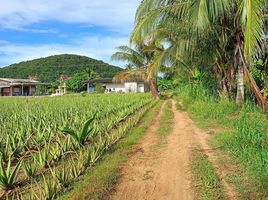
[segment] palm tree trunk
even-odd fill
[[[243,64],[242,66],[240,62],[238,66],[237,81],[237,91],[236,102],[239,107],[242,107],[244,102],[244,71]]]
[[[243,64],[243,68],[246,78],[247,76],[248,83],[256,98],[259,105],[265,113],[266,112],[268,111],[268,105],[265,98],[261,93],[261,92],[253,77],[250,73],[248,69],[250,68],[250,64],[248,63],[242,50],[240,48],[239,50],[240,56]]]
[[[152,94],[152,96],[154,100],[159,99],[158,89],[157,82],[157,74],[155,74],[151,77],[153,78],[150,78],[149,82],[150,90]]]
[[[250,67],[251,67],[245,56],[244,51],[244,35],[243,31],[241,27],[238,27],[236,31],[236,39],[237,45],[236,56],[235,56],[238,62],[238,76],[237,97],[236,101],[239,106],[242,106],[244,99],[244,75],[245,75],[248,81],[249,85],[255,96],[257,100],[259,105],[262,109],[264,111],[268,111],[268,105],[266,101],[266,100],[261,93],[259,88],[256,83],[249,71]]]
[[[238,67],[237,78],[237,89],[236,102],[239,107],[242,107],[244,103],[244,68],[242,58],[240,54],[242,50],[243,52],[244,50],[244,43],[245,39],[244,38],[244,34],[241,26],[238,26],[235,33],[236,43],[235,61],[235,65]]]
[[[268,105],[265,98],[261,93],[261,92],[254,79],[248,70],[246,66],[244,69],[245,70],[245,74],[247,78],[249,84],[256,98],[259,105],[265,113],[266,112],[268,111]]]

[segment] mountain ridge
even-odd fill
[[[111,65],[100,60],[95,59],[85,56],[78,55],[72,54],[61,54],[59,55],[53,55],[39,58],[31,60],[24,61],[0,68],[0,78],[18,78],[23,79],[27,78],[31,76],[36,76],[38,80],[46,82],[53,82],[58,80],[62,74],[70,77],[77,73],[84,72],[89,66],[102,77],[108,78],[112,78],[114,76],[119,72],[123,70],[122,68]]]

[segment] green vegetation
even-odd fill
[[[257,194],[260,199],[267,195],[268,179],[268,159],[267,155],[268,149],[268,136],[267,117],[257,106],[247,101],[242,109],[236,106],[234,102],[223,96],[219,97],[212,95],[210,91],[206,89],[200,84],[191,85],[187,84],[181,86],[176,92],[178,97],[178,101],[182,102],[182,107],[190,112],[193,118],[197,121],[204,127],[223,127],[225,131],[221,134],[216,134],[214,138],[214,145],[220,147],[230,155],[233,160],[233,164],[235,164],[244,172],[237,174],[243,174],[243,178],[233,180],[238,186],[245,185],[249,182],[257,187],[248,186],[247,190],[239,190],[242,192],[241,196],[245,196],[245,191],[248,196],[256,196]],[[245,183],[246,177],[248,177],[247,181]]]
[[[115,76],[119,72],[123,70],[118,67],[112,66],[101,61],[96,60],[85,56],[71,55],[65,54],[63,55],[57,55],[23,62],[16,64],[11,65],[0,69],[0,77],[5,78],[27,78],[30,76],[35,77],[39,80],[44,82],[48,82],[50,83],[59,80],[61,75],[64,75],[68,77],[72,77],[77,73],[82,73],[85,77],[87,81],[87,68],[90,67],[97,73],[102,77],[111,77]]]
[[[158,98],[157,91],[157,73],[162,72],[173,81],[177,80],[184,81],[191,81],[194,77],[196,80],[207,77],[208,84],[212,84],[221,94],[226,94],[232,99],[236,98],[236,104],[242,107],[245,100],[245,79],[255,99],[264,111],[268,110],[268,104],[265,99],[267,91],[266,87],[267,55],[267,44],[265,36],[267,33],[267,12],[268,8],[267,1],[263,0],[250,1],[246,0],[220,0],[216,1],[200,0],[192,1],[188,0],[180,1],[152,0],[144,0],[140,4],[136,12],[135,25],[130,39],[131,45],[118,47],[118,51],[111,57],[120,60],[128,61],[128,74],[134,73],[138,70],[142,71],[149,82],[152,94],[154,98]],[[257,83],[252,75],[259,75],[259,80]],[[263,65],[259,69],[254,71],[257,67],[252,67],[257,64]]]
[[[153,62],[154,54],[151,50],[145,51],[144,48],[156,48],[156,46],[149,46],[145,44],[141,43],[134,45],[134,49],[128,46],[121,46],[117,48],[117,52],[111,56],[112,60],[116,60],[128,62],[127,69],[127,70],[120,73],[116,78],[120,80],[122,80],[134,77],[138,77],[148,81],[150,89],[151,92],[154,99],[158,99],[159,97],[158,93],[157,82],[158,76],[157,71],[152,71],[150,70],[152,65],[155,65],[151,62]]]
[[[170,99],[165,106],[162,113],[161,118],[161,124],[160,124],[158,129],[157,130],[158,133],[162,135],[167,135],[171,133],[173,126],[173,122],[174,114],[172,108],[172,102]]]
[[[70,135],[72,137],[73,141],[75,141],[78,145],[83,146],[84,146],[88,138],[93,136],[94,132],[93,127],[90,127],[92,123],[95,118],[95,115],[93,116],[85,122],[85,123],[82,130],[77,132],[74,131],[66,127],[61,131],[63,132]]]
[[[66,81],[66,85],[68,89],[74,92],[79,92],[86,91],[86,89],[87,83],[84,81],[87,80],[96,79],[101,77],[100,75],[104,75],[102,71],[99,75],[96,71],[94,71],[94,67],[89,65],[85,70],[84,72],[79,72],[74,74]],[[99,84],[95,84],[95,91],[98,93],[103,93],[103,87]],[[109,77],[111,76],[106,76]],[[111,77],[113,77],[112,75]]]
[[[176,88],[177,86],[178,88],[178,84],[176,80],[171,79],[167,77],[161,78],[163,77],[159,77],[157,82],[159,90],[161,91],[172,90]]]
[[[192,162],[193,179],[193,183],[192,184],[195,189],[196,194],[195,195],[195,199],[200,200],[216,200],[214,199],[220,200],[225,199],[224,196],[224,192],[221,185],[220,184],[220,180],[218,176],[215,172],[212,165],[205,154],[196,150],[197,151],[193,151]]]
[[[65,200],[70,199],[74,200],[95,199],[101,199],[107,195],[114,188],[114,184],[119,177],[120,173],[120,168],[123,162],[128,158],[128,154],[133,150],[135,144],[141,139],[143,134],[149,127],[153,120],[153,116],[155,116],[159,110],[162,103],[158,102],[150,111],[145,114],[145,115],[137,125],[129,131],[126,137],[121,140],[104,156],[102,161],[97,163],[93,169],[89,171],[80,179],[73,185],[73,189],[71,192],[67,191],[60,199]]]
[[[126,80],[134,77],[148,82],[152,95],[144,94],[79,96],[75,95],[56,98],[34,98],[26,99],[20,98],[0,99],[0,152],[3,172],[10,178],[2,177],[2,190],[12,190],[8,195],[14,195],[14,185],[21,184],[17,194],[25,197],[26,193],[41,191],[35,198],[52,199],[62,191],[68,192],[74,182],[79,186],[77,190],[82,196],[73,193],[70,198],[77,198],[100,197],[111,189],[111,185],[117,176],[118,165],[123,161],[131,144],[138,139],[147,125],[142,123],[140,128],[121,143],[117,143],[141,118],[153,103],[152,99],[159,99],[158,87],[162,90],[174,89],[179,102],[177,107],[189,111],[202,127],[218,126],[226,129],[225,133],[215,136],[215,143],[228,153],[242,171],[246,172],[244,176],[254,181],[257,186],[258,199],[267,196],[268,180],[268,122],[264,112],[268,111],[268,62],[267,23],[268,1],[264,0],[143,0],[137,10],[134,29],[131,36],[129,46],[120,46],[111,59],[127,61],[127,70],[121,73],[121,69],[83,56],[61,55],[24,62],[0,69],[0,77],[25,78],[36,75],[39,80],[47,82],[55,82],[61,77],[60,83],[66,83],[69,89],[76,92],[83,91],[86,83],[82,80],[97,77],[112,77],[119,72],[117,79]],[[197,154],[193,166],[197,173],[196,180],[201,182],[201,199],[223,198],[218,178],[204,154]],[[157,132],[164,134],[170,132],[173,115],[170,100],[163,111],[162,122]],[[108,154],[103,163],[97,163],[113,147],[114,153]],[[21,170],[20,163],[23,159],[24,175],[17,177]],[[248,191],[249,196],[254,196],[257,190],[253,189]],[[10,173],[10,162],[15,173]],[[83,174],[87,174],[84,180],[79,179]],[[164,74],[163,78],[158,77],[159,72]],[[91,174],[89,171],[96,165]],[[66,82],[67,76],[72,77]],[[240,179],[239,185],[244,185]]]
[[[66,82],[67,89],[74,92],[79,92],[86,91],[86,87],[87,83],[84,81],[89,79],[88,78],[88,77],[86,73],[84,72],[81,72],[77,73],[71,76]],[[55,85],[58,86],[58,84]]]
[[[0,187],[6,191],[14,188],[17,180],[18,174],[21,164],[21,162],[18,162],[14,168],[12,172],[11,170],[11,159],[9,159],[8,163],[6,167],[6,169],[3,165],[3,161],[4,160],[0,159]]]
[[[0,138],[1,144],[0,148],[1,168],[0,187],[4,190],[12,190],[6,194],[10,197],[14,195],[23,198],[30,198],[27,194],[32,193],[37,198],[54,199],[59,192],[69,188],[69,186],[88,170],[89,171],[103,155],[121,139],[132,127],[136,125],[147,110],[153,105],[151,96],[147,94],[112,94],[110,95],[69,95],[61,97],[19,98],[4,98],[0,99],[0,131],[1,133]],[[14,186],[20,186],[13,190]]]

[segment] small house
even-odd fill
[[[16,79],[4,78],[0,78],[0,96],[31,96],[35,94],[36,89],[37,85],[44,85],[38,81],[29,79]]]
[[[148,91],[148,85],[143,79],[139,78],[132,78],[125,80],[119,81],[112,78],[104,78],[100,79],[96,79],[87,81],[88,85],[87,86],[87,92],[89,93],[93,93],[94,91],[94,84],[101,84],[104,89],[105,93],[143,93]]]

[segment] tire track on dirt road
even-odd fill
[[[195,199],[194,192],[192,185],[191,164],[190,159],[194,149],[198,148],[202,150],[207,154],[208,158],[218,173],[215,153],[206,150],[210,148],[207,143],[209,135],[199,129],[198,128],[186,112],[177,111],[175,101],[172,101],[172,107],[174,114],[174,119],[173,129],[169,135],[165,136],[165,143],[163,143],[163,137],[156,132],[161,122],[161,115],[166,102],[162,106],[159,113],[150,127],[146,132],[143,139],[141,141],[137,146],[136,150],[126,162],[122,168],[120,177],[114,191],[109,198],[112,200],[191,200]],[[222,173],[218,174],[222,180],[227,199],[236,199],[232,187],[227,184],[224,180],[224,177],[221,177]]]

